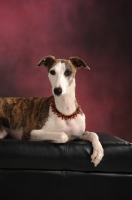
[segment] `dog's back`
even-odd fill
[[[27,98],[0,98],[0,131],[2,132],[4,129],[13,130],[22,128],[23,130],[23,139],[26,138],[28,138],[31,130],[34,129],[39,129],[44,125],[47,120],[49,111],[50,102],[52,98],[53,97],[48,98],[38,97],[31,97]]]

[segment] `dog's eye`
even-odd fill
[[[70,76],[72,72],[70,70],[66,70],[64,74],[66,76]]]
[[[50,74],[53,75],[55,75],[55,73],[56,75],[55,70],[50,70]]]

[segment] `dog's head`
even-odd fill
[[[52,90],[53,94],[57,95],[58,96],[62,95],[66,93],[70,87],[71,86],[75,86],[75,74],[77,70],[78,69],[83,66],[85,68],[90,70],[90,69],[83,60],[77,57],[70,57],[69,60],[59,59],[55,59],[55,57],[53,56],[47,56],[43,58],[38,62],[37,66],[44,65],[48,70],[48,76],[52,86]]]

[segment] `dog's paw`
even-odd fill
[[[68,140],[68,136],[63,132],[58,132],[55,137],[54,140],[51,141],[54,143],[66,143]]]
[[[94,165],[95,167],[99,164],[102,159],[104,155],[104,151],[102,147],[102,146],[98,140],[98,144],[94,145],[93,146],[93,154],[91,156],[91,161]]]

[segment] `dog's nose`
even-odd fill
[[[54,91],[55,95],[59,96],[60,94],[61,96],[62,90],[59,86],[58,88],[55,88]]]

